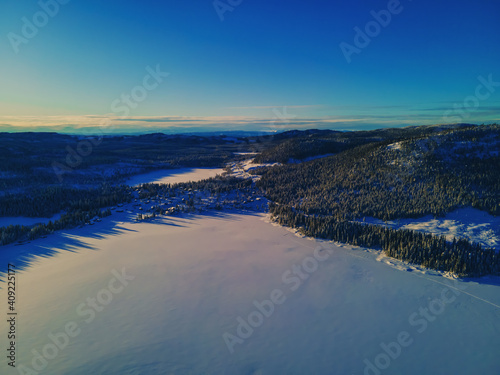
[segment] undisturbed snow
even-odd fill
[[[399,229],[398,228],[415,230],[423,232],[444,235],[451,241],[454,237],[467,239],[479,243],[485,247],[490,247],[500,251],[500,217],[495,217],[485,212],[471,208],[463,208],[454,211],[441,218],[435,218],[431,215],[418,219],[403,219],[395,221],[389,221],[385,222],[379,219],[370,218],[370,217],[365,218],[366,223],[381,225],[386,225],[392,228]]]
[[[146,183],[176,183],[190,181],[197,181],[209,178],[214,177],[218,174],[222,174],[224,169],[212,168],[181,168],[179,169],[168,169],[155,171],[130,177],[126,183],[129,185],[134,186]]]
[[[18,274],[18,365],[30,365],[34,349],[41,353],[45,345],[50,343],[49,333],[60,332],[68,322],[75,322],[82,331],[48,365],[43,374],[273,374],[363,374],[366,360],[373,363],[382,350],[381,344],[395,341],[402,332],[407,332],[412,342],[383,370],[382,374],[497,374],[500,367],[500,296],[497,278],[483,279],[483,283],[454,281],[441,277],[397,270],[377,261],[378,253],[348,246],[297,237],[287,229],[269,224],[265,215],[221,214],[216,215],[169,217],[146,223],[135,223],[108,218],[91,227],[66,231],[32,242],[33,250],[49,248],[58,251],[54,257],[37,259],[30,268]],[[285,303],[275,306],[274,312],[230,353],[223,339],[224,332],[237,335],[238,317],[245,319],[257,309],[252,302],[267,300],[276,288],[285,295]],[[89,297],[94,298],[108,287],[113,271],[122,269],[135,278],[87,323],[75,310]],[[290,282],[294,265],[305,264],[319,245],[323,257],[331,251],[329,258],[310,268],[305,280]],[[410,323],[411,317],[430,306],[435,298],[452,297],[457,290],[458,296],[423,326],[422,316]],[[3,249],[2,262],[15,255],[16,247],[8,246]],[[2,340],[6,338],[6,323],[0,329]],[[6,290],[1,289],[0,300],[6,301]],[[5,316],[7,303],[2,303],[1,314]],[[0,366],[5,369],[6,357],[2,356]]]

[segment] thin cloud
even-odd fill
[[[6,116],[0,117],[0,131],[10,132],[31,131],[47,131],[74,134],[89,134],[102,131],[111,134],[133,134],[155,132],[173,133],[241,131],[282,131],[296,129],[306,129],[310,128],[340,130],[367,130],[375,128],[439,124],[444,122],[441,113],[433,112],[407,113],[401,114],[362,114],[347,116],[310,117],[302,118],[279,119],[275,117],[265,117],[261,118],[240,116],[189,117],[173,116],[146,116],[123,118],[117,116],[95,115],[73,116]],[[490,123],[498,121],[498,111],[495,107],[484,109],[480,108],[472,113],[463,121],[473,123]],[[112,125],[101,128],[104,119]]]
[[[324,105],[316,104],[318,105],[280,105],[268,106],[270,105],[264,106],[250,106],[230,107],[226,107],[226,109],[270,109],[285,108],[294,109],[309,108],[313,108],[324,107]]]

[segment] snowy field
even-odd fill
[[[229,166],[231,170],[231,175],[235,177],[244,178],[251,178],[255,181],[259,180],[260,176],[250,174],[251,171],[261,167],[269,167],[281,165],[281,163],[253,163],[253,158],[244,160],[238,162],[230,163]]]
[[[17,275],[18,289],[18,369],[43,369],[40,374],[331,374],[498,374],[500,369],[500,296],[497,278],[486,278],[478,282],[462,282],[416,272],[403,272],[376,260],[378,252],[296,237],[290,230],[268,223],[266,215],[228,214],[170,217],[147,223],[134,223],[124,214],[109,217],[91,227],[64,231],[29,244],[31,253],[52,254],[35,258],[26,269]],[[2,263],[12,259],[21,247],[7,246],[2,249]],[[1,324],[0,336],[5,347],[6,324]],[[0,292],[0,301],[7,301],[4,287]],[[0,367],[5,370],[7,358],[2,356]],[[2,302],[1,314],[5,317],[7,304]]]
[[[397,229],[401,228],[414,230],[446,236],[449,241],[453,240],[453,237],[462,238],[477,242],[484,246],[500,250],[500,217],[495,217],[485,212],[471,208],[463,208],[452,212],[441,218],[435,218],[430,215],[419,219],[403,219],[395,221],[389,221],[385,222],[379,219],[369,218],[364,219],[366,223],[381,225],[385,225]]]
[[[21,269],[17,275],[16,369],[8,368],[5,354],[0,360],[1,374],[66,374],[77,375],[100,374],[206,374],[251,375],[282,374],[375,375],[468,374],[499,375],[500,368],[500,278],[490,277],[465,282],[446,278],[435,272],[403,264],[371,250],[299,237],[292,230],[269,223],[267,214],[210,212],[206,214],[162,217],[149,222],[133,222],[133,213],[117,212],[92,226],[62,231],[22,246],[5,245],[0,253],[1,271],[11,262]],[[191,170],[183,175],[168,175],[178,181],[206,178],[219,172],[204,170]],[[7,290],[2,282],[0,292],[0,315],[7,317]],[[0,341],[7,350],[7,325],[6,321],[0,327]],[[232,168],[243,175],[255,165],[246,162]],[[151,175],[133,183],[149,182],[166,176]]]
[[[176,169],[160,170],[134,176],[130,178],[126,181],[127,184],[133,186],[139,185],[145,183],[175,183],[191,181],[197,181],[209,178],[214,177],[218,174],[222,174],[224,169],[212,168],[182,168],[180,169]]]

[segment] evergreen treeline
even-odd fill
[[[470,242],[464,239],[455,239],[451,242],[447,242],[444,236],[438,236],[410,230],[396,230],[381,226],[344,221],[338,221],[331,217],[321,217],[309,216],[298,212],[287,206],[272,204],[269,209],[274,220],[280,224],[299,229],[301,233],[307,236],[332,240],[359,246],[382,249],[388,256],[408,262],[429,268],[453,273],[461,277],[477,277],[490,274],[500,274],[500,254],[491,249],[483,249],[480,244]]]
[[[5,227],[0,227],[0,246],[23,240],[32,240],[49,234],[61,229],[70,228],[87,223],[94,217],[103,217],[111,214],[109,208],[102,210],[100,209],[131,201],[133,191],[137,190],[138,197],[142,199],[159,196],[174,197],[183,192],[194,190],[202,190],[214,195],[230,192],[246,192],[250,195],[251,180],[232,177],[216,177],[200,181],[172,184],[159,184],[151,183],[142,185],[138,188],[133,188],[124,185],[118,186],[103,185],[98,189],[85,190],[54,187],[33,191],[27,197],[12,196],[8,195],[0,198],[0,210],[1,216],[16,216],[49,217],[58,212],[65,211],[58,220],[50,221],[46,224],[40,224],[33,226],[12,225]]]
[[[260,152],[254,159],[254,163],[271,163],[278,162],[284,164],[320,155],[330,154],[334,154],[366,144],[385,141],[396,142],[400,140],[422,138],[436,133],[445,132],[450,129],[463,129],[473,127],[472,125],[464,124],[449,127],[427,126],[418,126],[402,128],[390,128],[367,131],[344,132],[324,130],[294,131],[286,132],[281,134],[275,135],[273,140],[276,145],[268,141],[269,146]]]
[[[151,134],[132,136],[107,136],[100,138],[94,137],[90,138],[52,133],[0,133],[0,193],[10,192],[16,194],[28,188],[53,185],[58,186],[69,186],[76,185],[87,188],[96,187],[101,184],[122,182],[128,176],[157,169],[184,167],[222,167],[228,162],[237,158],[233,153],[248,150],[248,140],[240,139],[241,144],[228,141],[222,136],[203,137],[192,135],[179,135]]]
[[[50,187],[43,189],[31,190],[27,195],[13,195],[7,194],[0,198],[0,216],[50,217],[57,213],[64,212],[59,219],[48,223],[29,226],[12,225],[5,227],[0,227],[0,246],[22,240],[31,240],[52,233],[57,230],[74,227],[86,223],[93,217],[102,217],[111,214],[109,208],[101,211],[101,209],[131,200],[132,189],[126,185],[117,186],[103,185],[96,189],[81,189],[58,187]]]
[[[361,224],[353,221],[368,217],[390,220],[402,218],[416,218],[431,214],[439,217],[459,207],[474,207],[496,215],[500,215],[500,124],[484,126],[431,127],[400,129],[391,135],[397,135],[397,140],[382,137],[375,141],[348,149],[332,156],[307,162],[259,169],[263,176],[256,184],[274,204],[270,210],[279,223],[300,229],[304,234],[362,246],[383,249],[388,256],[442,271],[449,271],[461,276],[477,276],[500,273],[500,257],[493,249],[484,249],[478,244],[462,239],[447,242],[444,237],[407,230],[394,230],[381,226]],[[311,147],[306,144],[305,151]],[[273,152],[281,149],[277,146]]]
[[[98,217],[100,218],[111,215],[109,208],[104,210],[96,209],[92,209],[87,211],[83,211],[78,209],[69,213],[62,214],[58,220],[50,221],[46,224],[39,224],[31,227],[18,225],[12,225],[5,227],[0,227],[0,246],[9,244],[18,241],[27,240],[31,240],[53,233],[54,231],[73,227],[87,223],[94,217]]]
[[[98,188],[92,189],[80,189],[64,187],[49,187],[41,189],[33,189],[24,194],[7,194],[0,198],[0,216],[50,217],[55,214],[64,211],[70,212],[77,211],[89,211],[95,209],[111,206],[130,200],[131,196],[131,188],[125,185],[117,186],[103,185]]]
[[[303,163],[278,166],[261,170],[263,176],[256,185],[263,189],[269,199],[280,204],[292,206],[306,214],[332,215],[338,222],[359,219],[367,216],[387,220],[402,218],[415,218],[427,215],[441,216],[459,207],[471,206],[488,212],[493,215],[500,215],[500,157],[498,152],[500,148],[500,125],[454,128],[440,133],[418,138],[409,138],[398,142],[382,141],[356,147],[332,156]]]
[[[150,198],[158,195],[168,197],[173,197],[178,195],[182,191],[190,191],[195,190],[206,191],[213,195],[235,191],[241,191],[248,190],[252,185],[252,179],[243,179],[235,177],[229,177],[217,176],[208,179],[192,182],[187,182],[171,184],[165,184],[149,183],[141,185],[139,191],[139,198]]]

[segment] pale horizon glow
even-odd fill
[[[275,112],[274,116],[264,117],[238,116],[133,116],[124,118],[112,115],[73,115],[51,116],[0,116],[0,132],[54,132],[70,134],[91,133],[117,134],[162,132],[173,133],[241,131],[248,132],[277,132],[295,129],[299,130],[314,129],[346,130],[351,131],[376,129],[380,128],[446,124],[453,123],[471,123],[475,124],[500,122],[500,116],[491,115],[487,117],[488,121],[479,121],[477,117],[464,118],[463,121],[448,122],[441,116],[415,114],[405,115],[383,115],[327,116],[320,118],[313,118],[299,117],[293,114],[294,107],[271,107]]]
[[[387,2],[362,1],[355,4],[325,1],[274,3],[257,0],[243,3],[220,18],[211,1],[196,4],[177,2],[138,3],[110,1],[67,2],[25,43],[13,47],[9,34],[23,35],[23,20],[30,20],[41,11],[39,2],[9,2],[0,14],[0,28],[2,32],[0,68],[4,73],[0,78],[0,131],[51,131],[75,133],[94,129],[104,117],[113,120],[116,133],[230,131],[273,131],[310,128],[341,130],[367,130],[377,128],[456,123],[498,123],[500,108],[500,31],[498,2],[484,1],[479,5],[471,0],[401,1],[399,9],[367,43],[347,58],[341,45],[356,44],[356,31],[373,24],[373,13],[386,12]]]

